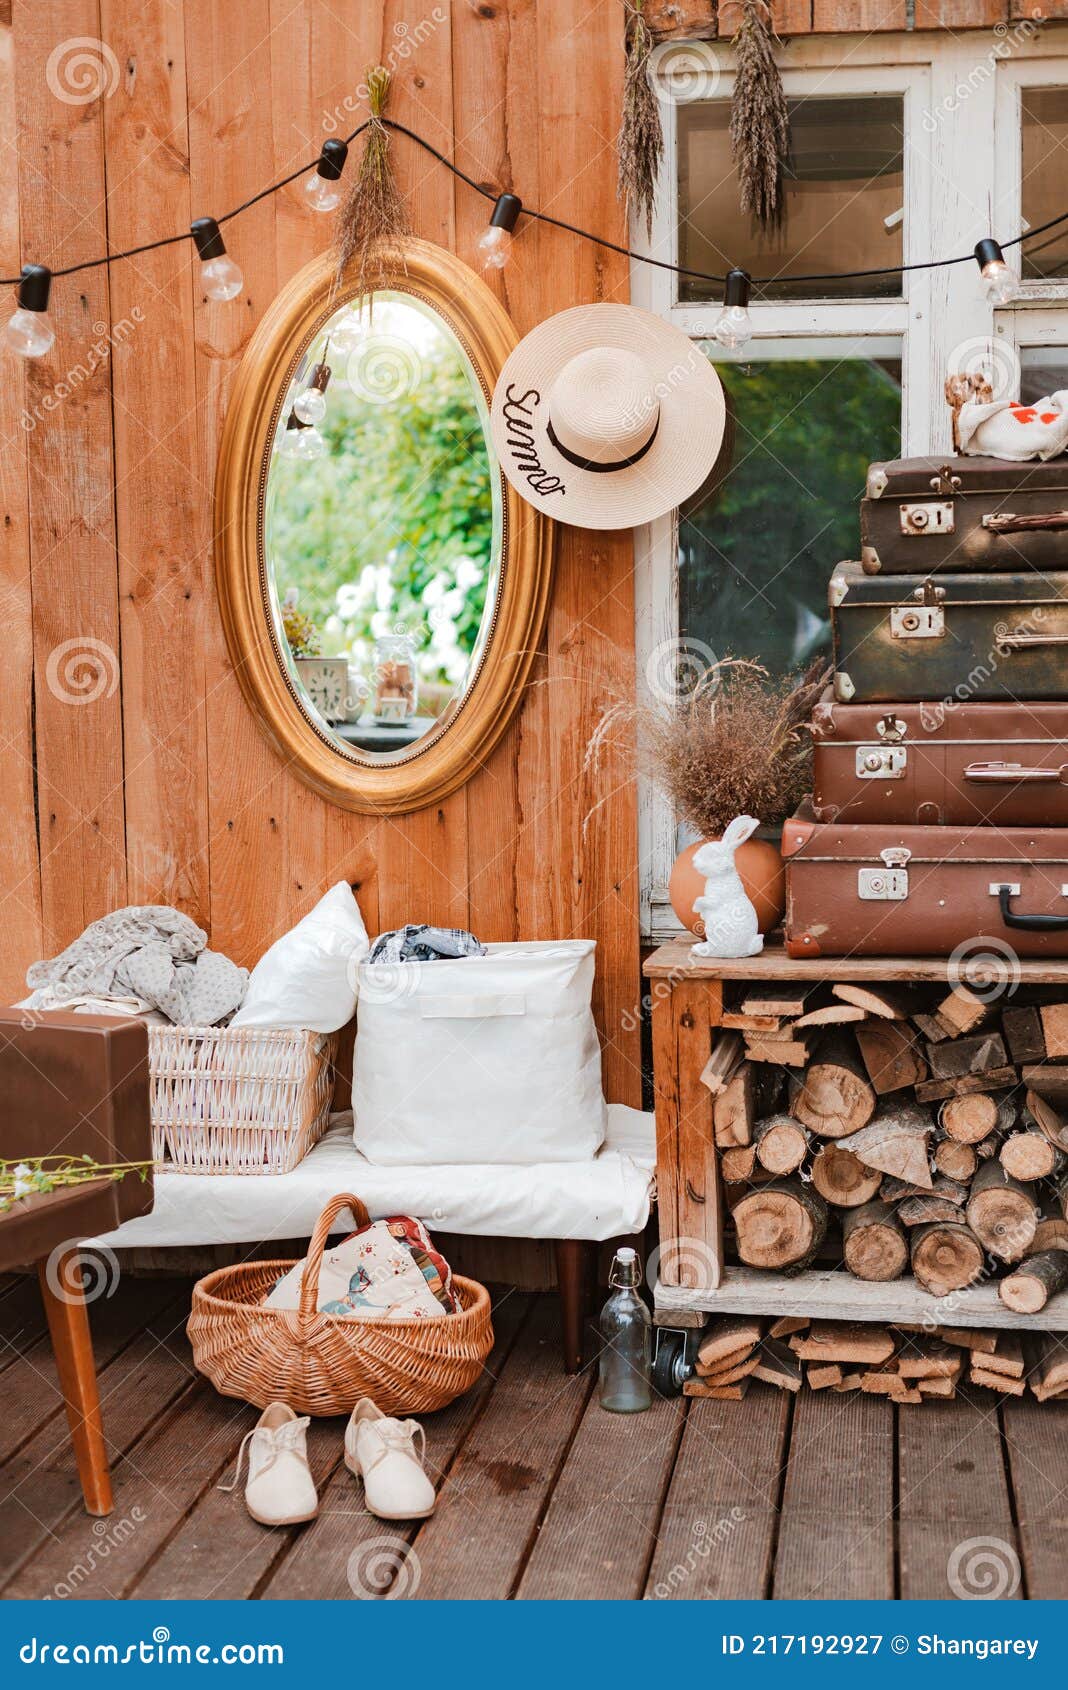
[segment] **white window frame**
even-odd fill
[[[903,263],[969,252],[988,232],[1006,238],[1019,231],[1021,187],[1020,91],[1025,85],[1068,86],[1068,35],[1023,24],[999,30],[792,39],[780,56],[788,96],[901,93],[904,98],[905,136]],[[994,312],[981,296],[975,266],[960,264],[940,270],[905,273],[901,299],[787,301],[750,305],[754,339],[739,361],[765,356],[886,355],[887,336],[899,345],[903,371],[902,456],[951,451],[951,422],[942,387],[949,355],[966,342],[1020,346],[1068,342],[1068,283],[1028,283],[1012,309]],[[678,640],[677,523],[672,515],[636,532],[636,647],[641,678],[665,642]],[[641,781],[639,806],[640,901],[643,936],[659,942],[680,932],[666,892],[676,853],[677,827],[671,807],[647,780]],[[631,266],[631,299],[698,338],[708,338],[721,306],[679,303],[677,276],[636,261]],[[665,156],[651,237],[636,222],[630,240],[636,251],[677,264],[677,138],[671,99],[663,97]],[[692,98],[729,98],[733,81],[729,46],[696,42],[691,54]],[[650,71],[663,94],[665,66],[678,75],[682,47],[673,42],[653,53]]]

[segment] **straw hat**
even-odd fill
[[[716,464],[724,433],[725,405],[719,377],[700,348],[676,327],[637,307],[608,303],[570,308],[541,323],[521,341],[506,361],[494,393],[491,416],[492,437],[504,473],[527,501],[560,522],[593,529],[624,528],[646,523],[678,505],[702,485]]]

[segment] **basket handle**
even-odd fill
[[[371,1224],[368,1212],[361,1199],[350,1193],[340,1193],[331,1198],[320,1213],[311,1238],[306,1256],[300,1296],[299,1313],[302,1320],[310,1320],[317,1312],[318,1288],[322,1256],[332,1224],[339,1213],[346,1209],[351,1210],[358,1230]]]

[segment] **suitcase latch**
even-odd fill
[[[892,714],[888,714],[877,722],[876,727],[881,740],[887,743],[900,743],[907,736],[907,723],[902,719],[897,717]]]
[[[937,473],[930,478],[930,485],[933,490],[945,497],[952,497],[953,493],[960,490],[962,483],[961,477],[952,471],[948,464],[940,467]]]
[[[914,639],[943,637],[945,632],[944,589],[935,586],[929,581],[915,591],[910,602],[892,608],[890,614],[890,630],[893,637],[903,639]]]
[[[936,533],[948,534],[955,531],[954,505],[951,500],[917,502],[899,505],[900,528],[904,535],[921,536]]]
[[[857,746],[855,772],[859,779],[901,778],[905,775],[908,755],[907,747],[890,743]]]
[[[885,868],[862,868],[858,870],[858,897],[864,901],[901,901],[908,897],[909,879],[906,865],[911,855],[910,849],[903,847],[887,847],[879,853]]]

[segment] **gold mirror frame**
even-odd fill
[[[551,575],[551,523],[522,499],[500,471],[502,530],[497,596],[480,661],[450,722],[404,751],[373,761],[329,736],[306,713],[288,671],[274,623],[263,538],[264,494],[272,433],[297,363],[327,318],[357,295],[356,282],[336,284],[336,259],[329,252],[311,261],[287,284],[261,320],[244,355],[233,388],[222,435],[215,484],[215,573],[226,642],[242,690],[269,742],[304,781],[336,805],[366,814],[398,814],[431,806],[462,786],[491,752],[514,713],[535,656],[547,608]],[[405,240],[402,265],[382,286],[420,300],[443,319],[465,351],[488,407],[499,373],[519,337],[509,317],[483,280],[453,254],[422,240]]]

